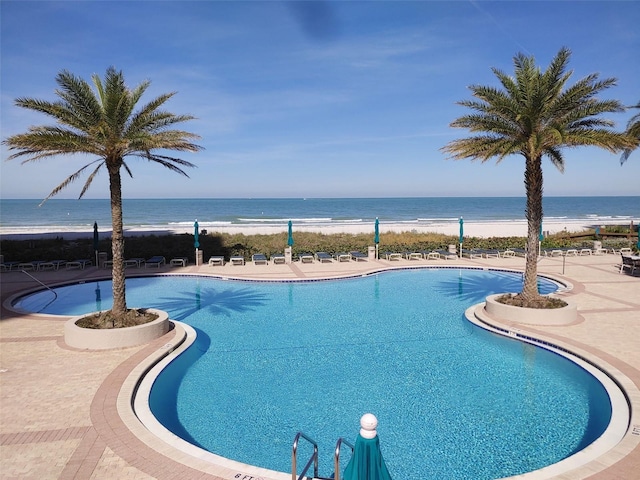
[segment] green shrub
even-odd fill
[[[73,260],[83,258],[94,259],[92,238],[88,235],[87,239],[66,240],[62,237],[34,240],[0,240],[0,249],[6,261],[57,260]],[[275,253],[282,253],[287,245],[287,232],[269,235],[259,234],[253,235],[218,233],[200,235],[199,241],[205,263],[211,255],[241,255],[248,259],[255,253],[263,253],[268,257]],[[149,258],[155,255],[164,255],[168,259],[187,256],[192,264],[195,259],[194,239],[192,234],[130,236],[125,238],[125,258]],[[373,234],[326,234],[306,232],[294,232],[293,254],[324,252],[331,254],[354,251],[367,252],[367,247],[373,245]],[[447,248],[451,244],[458,245],[458,236],[430,233],[398,232],[380,233],[379,252],[428,251]],[[504,250],[508,248],[525,248],[525,237],[493,237],[487,238],[465,237],[463,247]],[[542,249],[563,247],[592,248],[595,237],[589,238],[584,236],[573,238],[565,232],[545,237],[541,244]],[[609,248],[634,247],[637,236],[602,239],[603,246]],[[109,237],[99,241],[99,250],[111,257],[111,242]]]

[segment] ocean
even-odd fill
[[[457,224],[462,216],[465,222],[487,223],[522,222],[525,218],[525,197],[421,197],[417,198],[337,198],[201,199],[123,199],[123,206],[125,230],[148,231],[192,231],[196,218],[200,228],[212,231],[235,226],[258,232],[266,227],[285,230],[289,219],[297,226],[318,227],[353,226],[372,224],[377,216],[382,224],[406,225],[406,231],[437,225]],[[30,234],[48,232],[91,232],[94,222],[107,230],[111,225],[109,199],[51,199],[39,208],[40,199],[0,199],[0,235]],[[640,197],[597,196],[593,197],[545,197],[543,203],[544,221],[564,221],[586,225],[627,224],[640,221]]]

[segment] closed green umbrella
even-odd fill
[[[371,414],[365,414],[361,419],[360,423],[362,427],[355,443],[353,454],[344,471],[343,480],[391,480],[391,477],[384,461],[380,448],[379,439],[376,430],[377,424],[377,420],[375,416]]]
[[[98,258],[99,242],[99,238],[98,227],[97,222],[94,222],[93,233],[93,246],[95,257],[96,263],[96,267],[98,267]]]
[[[294,243],[292,231],[292,222],[293,221],[289,220],[288,225],[288,237],[287,244],[290,248],[291,247],[295,244]]]
[[[543,228],[542,221],[541,221],[539,229],[539,248],[538,255],[541,255],[541,243],[544,238],[543,232]]]
[[[376,248],[376,259],[378,259],[378,255],[379,237],[379,221],[378,217],[376,217],[375,222],[374,237],[374,241]]]
[[[462,258],[462,250],[463,240],[464,228],[463,226],[464,222],[462,217],[460,217],[459,222],[460,226],[459,230],[459,234],[460,254],[460,258]]]
[[[197,267],[199,264],[199,259],[198,250],[200,245],[199,240],[199,225],[197,220],[196,218],[194,225],[194,237],[195,259],[195,263]]]

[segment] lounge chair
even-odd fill
[[[368,256],[365,254],[361,252],[357,251],[351,251],[350,254],[351,256],[356,262],[361,261],[366,261],[368,260]]]
[[[480,251],[483,257],[488,259],[489,258],[500,258],[500,252],[496,249],[481,249]]]
[[[268,261],[267,257],[263,254],[253,254],[252,256],[252,260],[255,265],[264,264],[262,265],[267,265]]]
[[[478,258],[482,258],[482,251],[477,249],[463,249],[462,251],[462,255],[463,257],[467,257],[471,259]]]
[[[175,257],[170,260],[170,265],[173,266],[180,266],[185,267],[188,263],[188,258],[186,257]]]
[[[141,258],[131,258],[125,260],[125,268],[129,267],[133,267],[140,268],[142,264],[146,262],[145,259]]]
[[[504,258],[512,257],[516,256],[516,252],[508,248],[506,250],[500,251],[499,252],[500,256]]]
[[[308,253],[303,253],[298,255],[298,260],[299,258],[300,263],[313,263],[314,259],[314,257],[312,254]]]
[[[237,255],[235,255],[230,257],[230,263],[233,265],[243,265],[245,264],[245,260],[243,256]]]
[[[65,260],[60,259],[58,260],[53,260],[50,262],[54,265],[55,269],[56,270],[57,270],[62,266],[66,265],[67,261]]]
[[[18,265],[20,263],[17,261],[9,261],[7,262],[3,262],[0,266],[1,269],[7,271],[11,271],[13,268],[14,267]]]
[[[88,259],[80,259],[65,263],[65,268],[68,269],[75,269],[73,268],[83,269],[87,266],[91,266],[92,264],[92,260]]]
[[[402,259],[402,255],[401,253],[393,252],[385,252],[384,255],[387,261],[401,260]]]
[[[521,248],[514,248],[510,250],[513,251],[516,256],[526,257],[526,250]]]
[[[316,260],[320,262],[320,263],[327,262],[331,263],[333,261],[332,256],[325,252],[316,252],[315,255]]]
[[[337,253],[334,255],[335,259],[339,262],[351,261],[352,257],[352,255],[348,253],[342,252],[341,253]]]
[[[436,251],[426,251],[422,252],[425,259],[428,260],[438,260],[441,258],[440,254]]]
[[[211,266],[224,266],[224,256],[211,256],[208,261],[208,265]]]
[[[166,263],[166,260],[164,256],[154,256],[149,259],[145,261],[145,268],[149,267],[150,266],[158,268]]]
[[[17,266],[19,270],[37,270],[38,264],[42,262],[43,261],[34,261],[30,262],[20,262]]]
[[[286,263],[286,259],[284,255],[282,254],[274,254],[270,257],[273,264],[284,264]]]
[[[38,263],[37,268],[39,270],[58,270],[60,266],[66,264],[66,260],[50,260],[52,261],[47,261]]]
[[[437,252],[440,256],[446,260],[456,260],[459,258],[458,257],[457,253],[451,252],[447,250],[437,250]]]
[[[406,252],[405,255],[406,259],[409,260],[421,260],[424,258],[422,254],[423,253],[415,252]]]

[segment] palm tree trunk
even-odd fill
[[[124,316],[127,310],[125,292],[124,242],[122,207],[121,180],[119,168],[115,169],[109,169],[111,210],[112,220],[112,258],[113,262],[112,279],[113,300],[112,313],[115,318],[120,318]]]
[[[541,157],[533,158],[526,158],[525,178],[526,194],[526,215],[528,226],[526,252],[527,250],[523,287],[522,291],[519,295],[525,302],[537,299],[540,295],[539,294],[537,279],[538,243],[539,237],[539,232],[543,214],[542,202],[543,180],[541,162]]]

